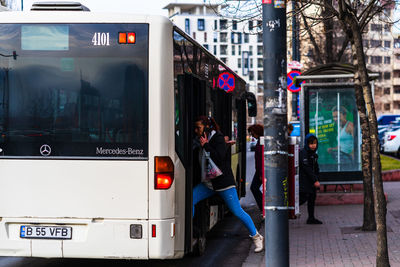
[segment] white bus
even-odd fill
[[[255,96],[246,92],[245,82],[226,66],[175,26],[168,19],[158,16],[93,13],[74,3],[55,6],[48,4],[36,4],[31,12],[3,12],[0,18],[0,256],[147,259],[179,258],[193,251],[201,252],[204,247],[204,235],[225,213],[224,204],[217,198],[199,203],[194,220],[191,215],[192,189],[198,180],[193,162],[192,143],[194,118],[204,114],[214,116],[225,134],[237,142],[229,151],[239,196],[244,195],[246,152],[246,102],[250,114],[255,112]]]

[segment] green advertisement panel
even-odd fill
[[[318,160],[321,172],[355,172],[361,170],[360,143],[360,131],[358,115],[353,88],[321,88],[316,87],[312,88],[308,88],[306,105],[308,105],[306,117],[308,118],[308,132],[316,135],[319,141],[317,153],[319,157]]]

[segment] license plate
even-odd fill
[[[20,228],[20,237],[23,238],[45,239],[71,239],[72,237],[72,227],[56,226],[40,226],[26,225],[22,225]]]

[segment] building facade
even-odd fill
[[[378,74],[379,76],[375,81],[374,91],[375,107],[378,115],[400,112],[400,80],[395,78],[400,76],[400,69],[397,70],[400,61],[396,63],[396,50],[394,46],[394,35],[390,21],[393,21],[393,15],[394,9],[388,8],[381,14],[372,19],[364,33],[363,38],[363,45],[367,67],[370,71]],[[306,69],[322,63],[317,63],[318,59],[315,50],[314,46],[310,40],[309,35],[303,21],[301,20],[300,48],[301,60]],[[326,36],[323,23],[313,25],[311,30],[321,52],[325,50],[325,40]],[[338,28],[333,28],[334,32],[333,37],[333,46],[334,54],[340,50],[345,36],[339,26],[335,26]],[[344,63],[352,63],[351,44],[349,42],[340,61]],[[307,12],[311,13],[314,17],[318,11],[315,11],[315,7],[311,7]],[[324,57],[323,63],[328,63]]]
[[[201,1],[198,3],[171,3],[164,8],[168,10],[169,19],[175,24],[225,63],[245,80],[249,86],[248,90],[256,95],[257,99],[258,112],[257,118],[252,119],[250,123],[262,123],[263,105],[263,52],[261,20],[243,20],[218,16],[221,12],[224,6],[205,3]]]

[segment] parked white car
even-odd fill
[[[383,152],[385,153],[394,154],[398,157],[400,158],[400,129],[397,130],[388,132],[386,132],[384,137]]]

